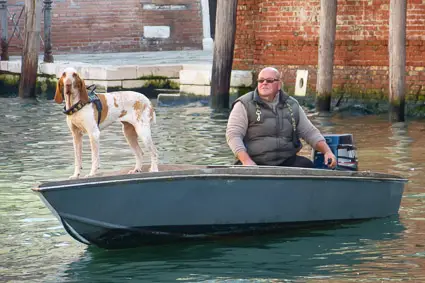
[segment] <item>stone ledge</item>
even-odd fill
[[[148,80],[168,80],[180,87],[180,92],[183,93],[204,96],[210,96],[210,87],[212,68],[212,64],[184,64],[144,65],[123,65],[119,66],[105,65],[96,65],[80,62],[58,61],[54,63],[48,63],[40,62],[38,68],[38,74],[41,76],[49,76],[57,79],[61,77],[64,69],[72,66],[77,70],[86,81],[86,85],[95,84],[106,91],[110,88],[135,89],[145,87]],[[250,87],[253,82],[253,77],[252,72],[233,70],[231,74],[231,92],[235,92],[237,88]],[[0,61],[0,70],[7,73],[20,75],[21,69],[21,60],[13,61]]]
[[[68,67],[74,67],[85,79],[92,80],[124,80],[139,79],[142,77],[163,77],[175,79],[179,77],[179,73],[182,69],[182,65],[125,65],[119,66],[99,65],[95,65],[78,62],[59,61],[54,63],[48,63],[40,62],[38,68],[38,74],[43,75],[54,75],[58,78],[60,78],[64,69]],[[21,73],[21,61],[0,61],[0,70],[2,71],[19,74]]]
[[[183,68],[180,72],[180,85],[185,85],[210,86],[212,71],[203,69],[187,69]],[[231,78],[230,85],[232,87],[251,86],[253,82],[253,76],[252,72],[248,71],[244,71],[232,70],[231,74]]]
[[[204,106],[209,104],[209,98],[204,96],[194,95],[189,95],[177,93],[159,93],[157,99],[157,106],[162,107],[185,105],[196,103],[200,104]]]

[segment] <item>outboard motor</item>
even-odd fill
[[[329,134],[324,136],[326,141],[328,145],[336,157],[337,163],[336,170],[341,170],[358,171],[358,163],[356,147],[355,148],[352,134]],[[320,152],[313,149],[312,152],[312,159],[316,168],[323,169],[330,169],[324,162],[324,155]]]

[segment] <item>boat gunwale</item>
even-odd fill
[[[248,167],[242,168],[226,166],[219,166],[201,167],[197,169],[187,169],[153,172],[146,172],[135,174],[123,174],[112,176],[105,176],[81,179],[45,182],[32,189],[34,191],[41,191],[63,189],[75,187],[96,186],[107,184],[136,182],[139,181],[153,181],[190,179],[227,177],[234,178],[260,179],[264,178],[279,179],[320,179],[335,180],[348,179],[352,181],[362,181],[366,180],[375,181],[383,181],[401,183],[407,183],[408,179],[398,176],[380,173],[374,173],[367,171],[333,171],[320,169],[292,168],[286,168],[282,171],[282,167],[266,166],[259,168]],[[229,169],[235,171],[229,173]],[[296,171],[296,173],[286,171]],[[325,174],[316,174],[319,172]],[[334,172],[332,175],[328,172]]]

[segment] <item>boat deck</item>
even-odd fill
[[[346,171],[289,167],[267,166],[252,166],[230,165],[199,165],[177,164],[160,164],[157,172],[148,172],[149,166],[143,166],[143,172],[132,174],[127,174],[132,168],[123,169],[118,171],[102,173],[94,177],[90,177],[71,180],[66,180],[42,182],[39,186],[32,189],[36,191],[48,187],[77,185],[87,183],[109,182],[152,179],[175,179],[193,177],[223,177],[262,178],[266,177],[269,178],[324,179],[340,179],[344,178],[355,179],[369,179],[386,181],[407,182],[407,179],[399,176],[381,173],[366,171]]]

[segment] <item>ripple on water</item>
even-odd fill
[[[425,137],[422,130],[425,121],[410,121],[407,127],[392,127],[381,117],[376,116],[317,119],[312,120],[324,133],[353,133],[357,147],[361,169],[403,175],[409,178],[400,211],[400,217],[381,219],[311,231],[302,231],[295,234],[274,235],[222,241],[211,243],[183,244],[118,251],[105,251],[83,245],[71,238],[40,200],[30,189],[40,181],[65,179],[73,172],[73,145],[61,108],[49,100],[23,104],[17,99],[0,99],[0,201],[0,280],[15,282],[171,282],[334,282],[359,281],[367,282],[398,281],[425,282],[425,249],[423,240],[425,233],[425,166]],[[158,148],[160,160],[164,163],[231,164],[234,158],[225,141],[226,116],[214,114],[208,107],[157,107],[157,124],[152,128],[153,139]],[[134,158],[121,132],[121,126],[116,124],[101,133],[101,171],[105,172],[134,166]],[[83,172],[88,172],[90,165],[89,143],[86,136],[83,141]],[[145,155],[145,163],[149,162],[149,155]],[[307,146],[302,153],[310,153]]]

